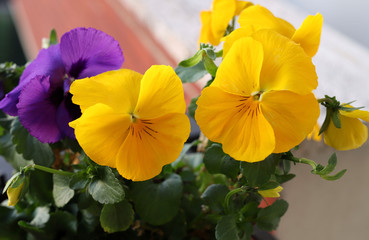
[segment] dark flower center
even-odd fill
[[[86,68],[87,60],[85,59],[81,59],[79,60],[75,63],[73,63],[69,72],[69,75],[75,79],[78,79],[81,72]]]

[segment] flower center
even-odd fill
[[[257,101],[262,97],[260,96],[264,93],[261,91],[257,91],[259,92],[255,92],[251,94],[251,95],[255,101]]]
[[[133,113],[131,113],[130,112],[131,120],[132,123],[136,123],[137,119],[137,115],[136,117]]]

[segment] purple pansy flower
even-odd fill
[[[76,28],[66,33],[62,36],[59,44],[53,45],[46,49],[42,49],[35,60],[26,67],[20,79],[18,86],[6,95],[0,102],[0,108],[6,113],[13,116],[18,116],[21,123],[30,133],[42,142],[54,143],[65,137],[75,138],[73,129],[69,127],[68,123],[81,115],[79,107],[72,103],[69,91],[70,86],[73,80],[94,76],[103,72],[112,70],[119,69],[124,61],[123,54],[117,41],[110,36],[103,32],[92,28]]]

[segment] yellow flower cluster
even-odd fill
[[[285,152],[297,145],[312,131],[320,112],[318,103],[312,92],[317,86],[317,76],[311,58],[318,49],[322,24],[322,18],[320,14],[306,19],[300,28],[296,30],[287,22],[279,18],[274,17],[268,10],[258,5],[245,8],[240,16],[239,21],[241,27],[224,38],[224,45],[223,60],[218,69],[214,82],[204,90],[197,103],[198,107],[195,117],[202,131],[210,140],[221,143],[225,152],[237,160],[252,162],[263,161],[269,154]]]

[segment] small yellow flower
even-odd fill
[[[220,65],[213,83],[203,90],[197,102],[198,107],[195,114],[195,118],[203,133],[212,141],[223,144],[223,151],[237,160],[252,162],[262,161],[271,153],[286,152],[300,143],[312,130],[319,115],[319,105],[311,91],[317,87],[317,76],[310,57],[305,54],[303,49],[287,38],[273,31],[267,30],[256,31],[251,37],[245,37],[236,41]]]
[[[199,43],[209,43],[215,46],[220,44],[220,39],[224,36],[228,25],[231,19],[235,16],[239,15],[242,10],[252,5],[252,3],[246,1],[230,0],[214,0],[212,4],[212,11],[202,11],[200,14],[202,24],[202,28],[200,34]]]
[[[234,41],[242,37],[251,35],[252,33],[261,29],[269,29],[278,32],[301,46],[308,56],[312,57],[315,55],[319,48],[321,32],[323,21],[322,14],[318,13],[314,16],[309,15],[297,30],[288,22],[280,18],[276,17],[267,9],[259,5],[255,5],[247,8],[241,13],[238,21],[240,24],[241,28],[237,29],[224,39],[225,39],[223,56],[225,56],[229,50]]]
[[[69,124],[74,128],[76,137],[81,146],[89,157],[98,164],[116,168],[123,177],[137,181],[147,180],[159,174],[163,166],[176,160],[180,153],[184,143],[188,138],[190,130],[189,118],[184,114],[186,106],[181,81],[170,66],[152,66],[144,75],[125,69],[107,72],[93,77],[75,81],[71,86],[70,92],[74,95],[72,99],[74,103],[80,105],[82,112],[82,116]]]
[[[258,190],[258,192],[262,197],[267,198],[276,198],[280,197],[279,191],[280,193],[283,189],[283,187],[279,186],[273,189],[263,190]]]
[[[24,185],[24,181],[23,181],[16,187],[14,187],[10,186],[7,190],[8,202],[8,206],[15,206],[19,200],[20,196],[21,193]]]
[[[326,144],[338,150],[349,150],[358,148],[363,145],[366,141],[368,137],[368,129],[359,119],[369,122],[369,112],[361,110],[355,110],[350,112],[341,110],[339,110],[339,117],[341,124],[341,128],[336,128],[332,121],[332,119],[328,127],[324,132],[324,140]],[[351,107],[353,106],[347,105],[345,107]]]
[[[316,123],[311,133],[309,135],[308,133],[307,140],[309,140],[313,139],[315,141],[320,142],[322,138],[322,135],[319,135],[320,128],[318,123]]]

